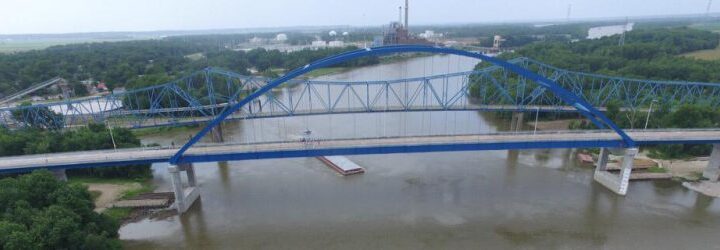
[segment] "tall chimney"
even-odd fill
[[[405,29],[409,31],[408,15],[409,13],[409,0],[405,0],[405,24],[404,22]]]
[[[399,8],[398,17],[399,18],[398,21],[399,24],[402,23],[402,6],[397,7]]]

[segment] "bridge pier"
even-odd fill
[[[66,169],[54,169],[50,171],[52,172],[52,173],[57,180],[63,181],[67,181]]]
[[[621,165],[621,171],[619,175],[607,171],[607,167],[609,152],[610,149],[606,148],[602,148],[600,154],[594,174],[594,180],[598,182],[612,191],[620,195],[626,195],[632,170],[634,159],[638,152],[638,148],[628,148],[623,150],[623,157]]]
[[[175,197],[175,201],[174,205],[179,214],[186,212],[199,197],[199,191],[197,185],[196,178],[193,165],[188,163],[168,166],[168,171],[169,171]],[[181,171],[185,171],[187,175],[188,187],[186,188],[182,185]]]
[[[713,147],[712,152],[709,159],[708,165],[703,173],[703,177],[708,179],[713,182],[717,182],[720,181],[720,144],[713,144]]]
[[[217,143],[225,142],[224,141],[223,132],[222,128],[222,124],[219,124],[219,125],[212,128],[210,132],[210,134],[211,132],[212,142]]]
[[[511,118],[510,132],[517,132],[522,130],[524,122],[524,113],[522,112],[513,112]]]

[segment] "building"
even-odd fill
[[[632,31],[634,27],[634,23],[627,23],[629,24],[615,25],[605,26],[593,27],[588,30],[588,34],[587,39],[598,39],[604,37],[622,34],[628,31]]]
[[[345,45],[343,41],[339,41],[335,40],[337,41],[331,41],[328,43],[328,47],[344,47]]]
[[[317,40],[319,41],[313,41],[311,44],[312,47],[320,48],[321,47],[326,47],[327,45],[327,43],[326,42],[322,40]]]
[[[288,40],[288,38],[286,34],[282,33],[278,34],[277,33],[275,40],[278,42],[284,42]]]
[[[409,17],[408,19],[409,12],[408,10],[410,1],[406,0],[405,4],[405,21],[404,26],[401,21],[395,22],[391,22],[384,33],[384,37],[383,42],[384,45],[403,44],[413,44],[430,45],[435,44],[423,38],[414,36],[409,32]],[[402,7],[400,7],[399,17],[399,20],[402,20]]]

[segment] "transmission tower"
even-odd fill
[[[567,12],[566,17],[566,22],[568,22],[569,24],[571,15],[572,8],[572,4],[568,4]]]
[[[709,20],[709,17],[712,4],[713,0],[708,0],[708,3],[706,8],[705,17],[706,21]]]
[[[629,21],[627,16],[625,22],[625,24],[624,22],[622,33],[621,33],[618,45],[621,46],[623,46],[625,43],[625,39],[626,33],[628,29]]]

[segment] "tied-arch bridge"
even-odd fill
[[[361,49],[325,58],[296,69],[276,79],[267,79],[244,76],[231,72],[210,68],[169,83],[102,97],[5,109],[3,121],[6,126],[36,126],[54,129],[77,126],[89,122],[107,122],[122,126],[139,127],[202,123],[208,124],[179,149],[166,148],[106,150],[2,158],[0,169],[5,172],[26,171],[39,168],[60,169],[125,165],[142,163],[169,162],[175,189],[177,210],[184,212],[198,196],[192,163],[198,162],[339,155],[551,148],[602,148],[594,179],[619,194],[625,195],[637,146],[663,144],[720,144],[720,130],[691,130],[675,129],[623,130],[603,114],[602,107],[612,100],[620,100],[626,110],[645,110],[656,101],[675,104],[691,103],[720,104],[720,86],[708,83],[689,83],[618,78],[568,71],[525,58],[506,61],[478,53],[448,48],[413,45],[402,45]],[[380,112],[451,111],[456,110],[489,110],[514,111],[512,132],[482,134],[476,133],[462,134],[385,136],[370,138],[335,138],[319,139],[317,144],[310,145],[286,138],[272,141],[222,142],[221,122],[230,119],[257,119],[309,115]],[[387,55],[396,53],[424,53],[447,54],[478,59],[493,65],[474,71],[398,80],[351,82],[315,81],[296,79],[308,72],[362,57]],[[543,112],[577,112],[597,126],[598,130],[519,132],[523,111]],[[624,153],[620,175],[605,171],[610,149]],[[705,176],[717,181],[720,147],[715,146]],[[215,143],[192,147],[210,132]],[[180,180],[180,171],[187,171],[190,188],[185,188]],[[297,88],[291,93],[286,91],[288,87]]]

